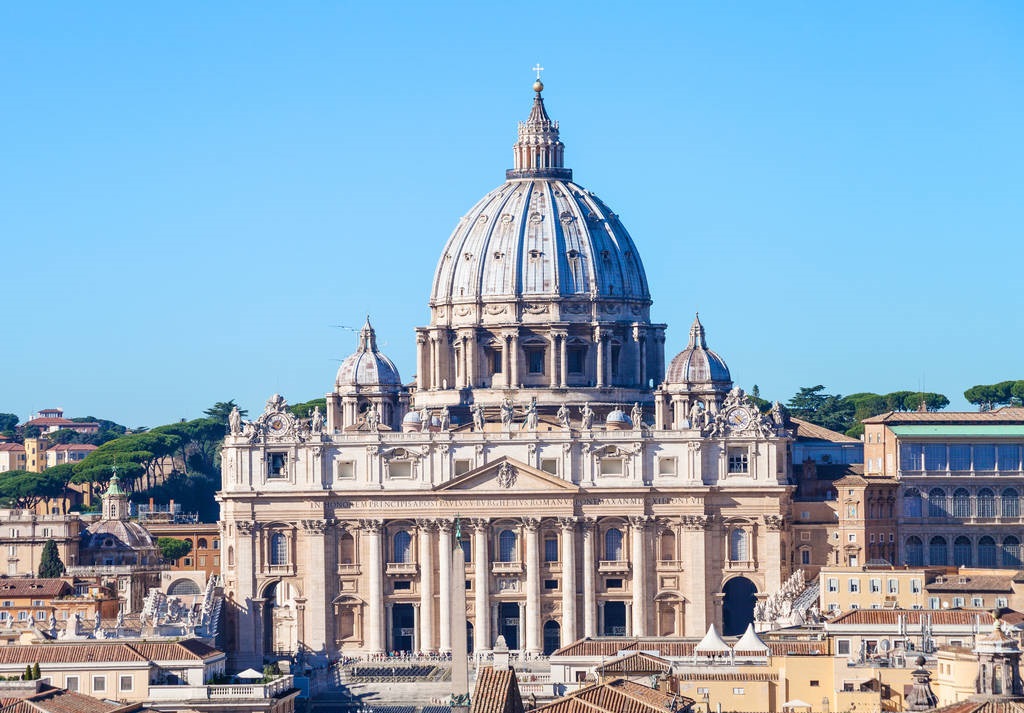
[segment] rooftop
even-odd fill
[[[964,412],[889,412],[864,419],[863,424],[887,424],[891,425],[908,424],[963,424],[1008,423],[1024,424],[1024,407],[1004,407],[990,411]]]

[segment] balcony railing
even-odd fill
[[[730,560],[726,562],[726,571],[735,572],[735,571],[748,572],[753,572],[756,568],[756,562],[752,560]]]
[[[285,675],[264,684],[237,684],[198,686],[180,685],[150,685],[148,700],[155,701],[222,700],[262,700],[276,698],[295,686],[293,676]]]
[[[417,573],[418,569],[417,564],[415,563],[388,562],[386,565],[386,573],[390,575],[413,575]]]
[[[342,563],[338,564],[337,573],[340,575],[357,575],[361,573],[361,565],[358,563]]]
[[[501,562],[497,561],[492,564],[492,573],[523,573],[523,566],[522,562]]]
[[[630,570],[630,565],[629,561],[623,560],[600,560],[598,567],[598,571],[602,573],[628,573]]]

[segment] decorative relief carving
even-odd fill
[[[359,519],[357,525],[360,530],[366,533],[371,534],[375,533],[378,534],[383,530],[383,520],[375,519]]]
[[[712,516],[701,514],[695,515],[684,515],[679,519],[684,529],[690,531],[696,531],[707,530],[713,519]]]
[[[503,304],[488,304],[484,306],[483,311],[487,314],[492,316],[497,315],[505,314],[508,310],[508,306]]]
[[[631,515],[626,517],[632,528],[642,530],[654,519],[650,516],[646,515]]]
[[[252,521],[240,520],[235,523],[239,533],[244,536],[248,536],[258,529],[258,525]]]
[[[577,518],[573,516],[567,516],[565,517],[559,517],[557,521],[562,530],[574,531],[577,525]]]
[[[534,532],[538,530],[540,526],[541,521],[539,518],[525,517],[521,519],[522,521],[524,529],[528,532]]]
[[[429,532],[437,529],[437,521],[429,518],[418,518],[414,521],[420,530]]]
[[[322,535],[325,533],[328,526],[330,524],[328,520],[320,520],[308,519],[299,521],[305,534]]]
[[[549,313],[550,309],[550,305],[546,304],[530,303],[525,303],[523,307],[524,312],[536,315]]]
[[[508,489],[512,488],[516,483],[518,472],[516,468],[506,461],[499,466],[497,476],[497,481],[500,487]]]
[[[764,524],[769,531],[781,531],[785,525],[785,520],[784,516],[771,514],[765,514],[763,517]]]

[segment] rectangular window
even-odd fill
[[[900,469],[903,471],[919,471],[923,469],[923,445],[919,444],[901,444],[900,449]]]
[[[459,476],[469,472],[471,461],[467,459],[458,459],[454,461],[453,470],[455,476]]]
[[[971,466],[971,447],[968,445],[951,445],[949,449],[949,470],[958,472],[969,471]]]
[[[623,580],[620,578],[612,578],[606,580],[606,589],[623,589]]]
[[[409,461],[391,461],[388,466],[388,470],[390,478],[405,478],[407,479],[412,477],[412,463]]]
[[[275,452],[277,453],[268,453],[266,457],[267,461],[267,478],[281,478],[287,476],[287,453]]]
[[[532,348],[527,350],[529,374],[544,374],[545,370],[545,350],[542,348]]]
[[[881,580],[876,578],[871,578],[869,581],[869,591],[872,593],[881,593]]]
[[[586,348],[582,347],[569,347],[567,350],[567,369],[569,373],[576,374],[582,374],[584,370]]]
[[[749,456],[747,448],[729,448],[728,453],[728,472],[735,474],[744,474],[749,472]]]
[[[931,609],[936,610],[940,608],[940,601],[938,597],[928,597],[928,608]]]
[[[800,518],[802,520],[810,520],[810,512],[808,511],[801,511]]]
[[[860,589],[860,583],[858,578],[852,578],[848,580],[848,591],[852,593],[859,593]]]
[[[709,689],[705,687],[698,687],[695,692],[699,695],[709,694]]]
[[[658,474],[662,476],[675,476],[677,471],[676,466],[676,458],[658,458]]]
[[[800,536],[800,540],[806,542],[811,540],[811,533],[808,531],[801,531]]]
[[[464,539],[460,541],[460,545],[463,551],[464,561],[468,564],[472,562],[472,558],[471,555],[472,551],[471,544],[469,540]]]
[[[965,605],[965,597],[954,597],[952,606],[955,608],[963,608]]]
[[[407,580],[398,580],[393,583],[393,589],[396,591],[407,591],[411,590],[411,581]]]
[[[974,471],[994,471],[996,458],[995,446],[991,445],[975,445],[973,451]]]
[[[741,687],[734,687],[733,690],[733,694],[736,695],[744,695],[745,693],[745,689]]]
[[[336,477],[342,479],[351,479],[355,477],[355,461],[339,461],[337,464],[337,473]]]
[[[600,475],[617,476],[622,476],[624,472],[624,460],[620,458],[600,458]]]
[[[558,562],[558,542],[557,538],[546,538],[544,541],[544,562]]]
[[[548,458],[543,458],[541,461],[541,470],[554,475],[558,475],[558,459]]]
[[[121,675],[119,678],[119,690],[124,692],[125,691],[133,691],[134,685],[134,681],[133,676],[129,675]]]
[[[856,542],[856,534],[854,533],[849,533],[848,536],[848,542]]]
[[[898,580],[890,578],[888,581],[888,590],[887,590],[889,594],[895,594],[899,592]]]
[[[1015,445],[1000,445],[998,448],[998,469],[1002,472],[1014,472],[1020,470],[1020,464],[1019,447]]]
[[[981,608],[984,606],[983,597],[972,597],[972,607],[977,608]]]
[[[503,365],[502,350],[491,350],[490,354],[491,356],[491,368],[492,374],[500,374],[503,370]]]
[[[106,688],[106,676],[92,676],[92,692],[94,693],[105,692]]]
[[[925,470],[942,472],[947,470],[946,453],[946,446],[943,444],[929,444],[924,447]]]
[[[544,582],[544,590],[558,590],[558,580],[552,579],[545,579]]]
[[[811,564],[811,554],[810,550],[805,549],[801,551],[801,564],[806,565]]]
[[[813,680],[813,679],[809,681],[810,688],[811,687],[819,687],[820,685],[820,681],[818,680]]]
[[[839,591],[839,582],[838,578],[829,578],[827,585],[827,591],[835,593]]]
[[[78,692],[79,688],[79,676],[66,676],[64,684],[65,689],[72,692]]]
[[[1000,608],[1004,608],[1008,607],[1008,598],[1001,597],[996,599],[996,606]]]
[[[911,593],[921,593],[922,589],[922,583],[920,579],[912,579],[910,585],[911,589]]]

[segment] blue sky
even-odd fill
[[[645,260],[657,320],[669,323],[668,357],[682,347],[695,308],[738,383],[784,401],[802,385],[824,384],[835,393],[921,388],[945,393],[963,408],[962,391],[972,384],[1021,377],[1021,209],[1024,192],[1023,6],[1015,2],[789,3],[258,3],[67,3],[7,3],[0,7],[0,226],[6,295],[0,409],[24,416],[46,406],[148,426],[197,415],[212,402],[233,398],[254,411],[276,390],[294,402],[320,396],[332,386],[338,361],[355,348],[355,334],[332,325],[357,325],[371,312],[380,342],[408,380],[414,372],[414,326],[425,324],[432,269],[458,217],[504,178],[518,121],[529,113],[533,63],[544,64],[548,111],[561,122],[567,164],[623,218]]]

